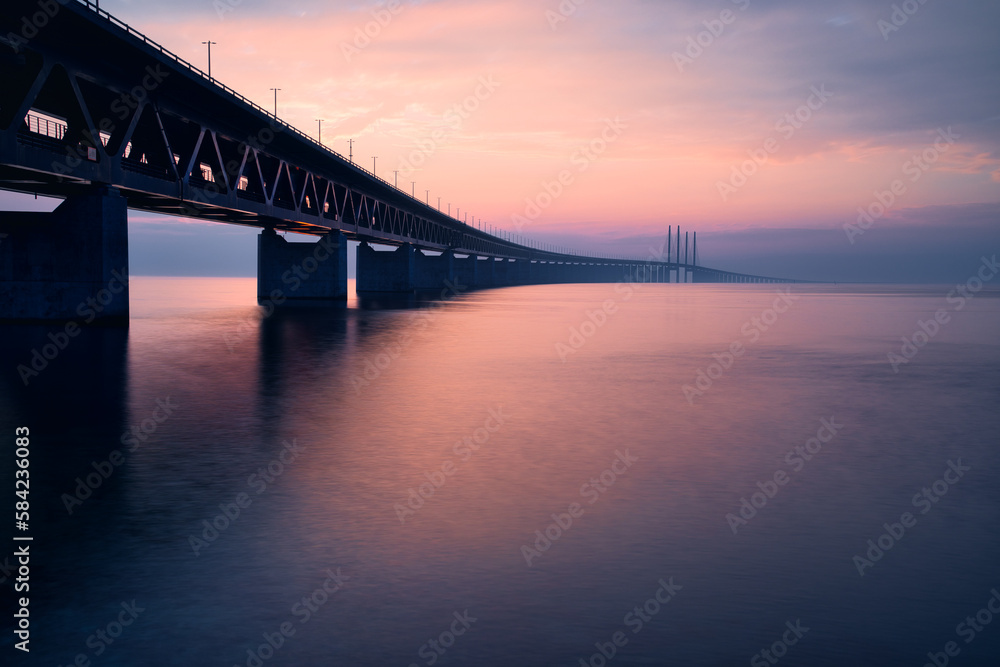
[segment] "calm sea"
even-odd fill
[[[233,666],[424,665],[609,666],[641,665],[996,666],[1000,655],[1000,292],[987,288],[966,299],[947,286],[855,286],[569,285],[520,287],[467,293],[424,307],[375,309],[354,300],[344,310],[279,312],[261,320],[253,279],[133,278],[130,330],[88,329],[72,339],[25,385],[18,373],[63,327],[0,327],[0,422],[4,510],[13,525],[14,428],[30,427],[30,655],[14,649],[16,543],[2,546],[4,613],[0,663],[17,665]]]

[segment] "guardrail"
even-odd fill
[[[77,4],[82,6],[171,60],[201,78],[214,87],[260,114],[272,120],[276,124],[317,148],[349,164],[354,168],[398,192],[419,206],[440,215],[447,215],[392,184],[371,171],[347,158],[335,150],[323,144],[304,132],[282,120],[275,114],[210,76],[203,70],[154,41],[107,11],[100,8],[97,2],[90,0],[75,0]],[[502,234],[495,234],[471,226],[461,220],[448,215],[450,219],[476,233],[516,247],[538,250],[554,254],[563,254],[573,258],[576,254],[568,249],[554,249],[550,244],[532,243],[525,245],[512,242]],[[636,262],[645,260],[623,256],[586,254],[579,256],[613,260]]]

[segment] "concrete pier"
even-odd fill
[[[340,231],[330,232],[315,243],[290,243],[271,229],[264,229],[258,237],[257,287],[258,303],[267,303],[297,305],[315,305],[347,303],[347,240]]]
[[[475,255],[471,255],[463,258],[454,258],[453,263],[454,279],[454,283],[466,286],[471,289],[475,289],[479,284],[479,275],[478,271],[479,263]]]
[[[0,321],[79,321],[85,324],[97,323],[128,327],[129,313],[127,219],[126,200],[113,188],[95,188],[93,193],[69,195],[52,213],[0,212]]]
[[[437,255],[427,255],[418,250],[414,254],[414,289],[417,293],[436,294],[449,289],[454,283],[455,273],[454,266],[455,260],[453,252],[449,250]]]
[[[382,294],[413,294],[415,290],[415,281],[416,251],[412,245],[406,244],[400,246],[393,251],[377,251],[367,243],[363,243],[358,246],[357,257],[357,293]]]

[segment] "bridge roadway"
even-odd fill
[[[117,284],[123,287],[100,312],[101,319],[128,323],[127,208],[262,228],[258,244],[258,300],[338,302],[347,299],[347,241],[358,240],[357,287],[360,294],[433,293],[456,281],[472,289],[511,285],[568,282],[793,282],[697,266],[697,236],[691,249],[671,228],[665,256],[625,259],[555,252],[504,233],[489,234],[427,205],[319,143],[86,0],[4,0],[0,16],[0,189],[64,198],[53,213],[0,212],[0,320],[72,319],[79,317],[79,305]],[[290,243],[277,231],[319,236],[317,243]],[[395,246],[394,252],[376,251],[371,244]]]

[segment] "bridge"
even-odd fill
[[[568,253],[503,232],[488,233],[422,202],[293,127],[86,0],[5,0],[0,15],[0,189],[59,197],[63,202],[51,213],[0,212],[0,320],[63,320],[80,318],[80,306],[100,295],[102,308],[88,310],[109,323],[128,322],[127,209],[258,227],[258,301],[336,303],[347,300],[347,241],[358,241],[356,287],[359,295],[399,295],[436,292],[456,283],[471,289],[530,284],[585,282],[795,282],[702,267],[697,263],[697,237],[669,228],[665,248],[645,258],[600,257]],[[317,242],[290,243],[279,231],[320,238]]]

